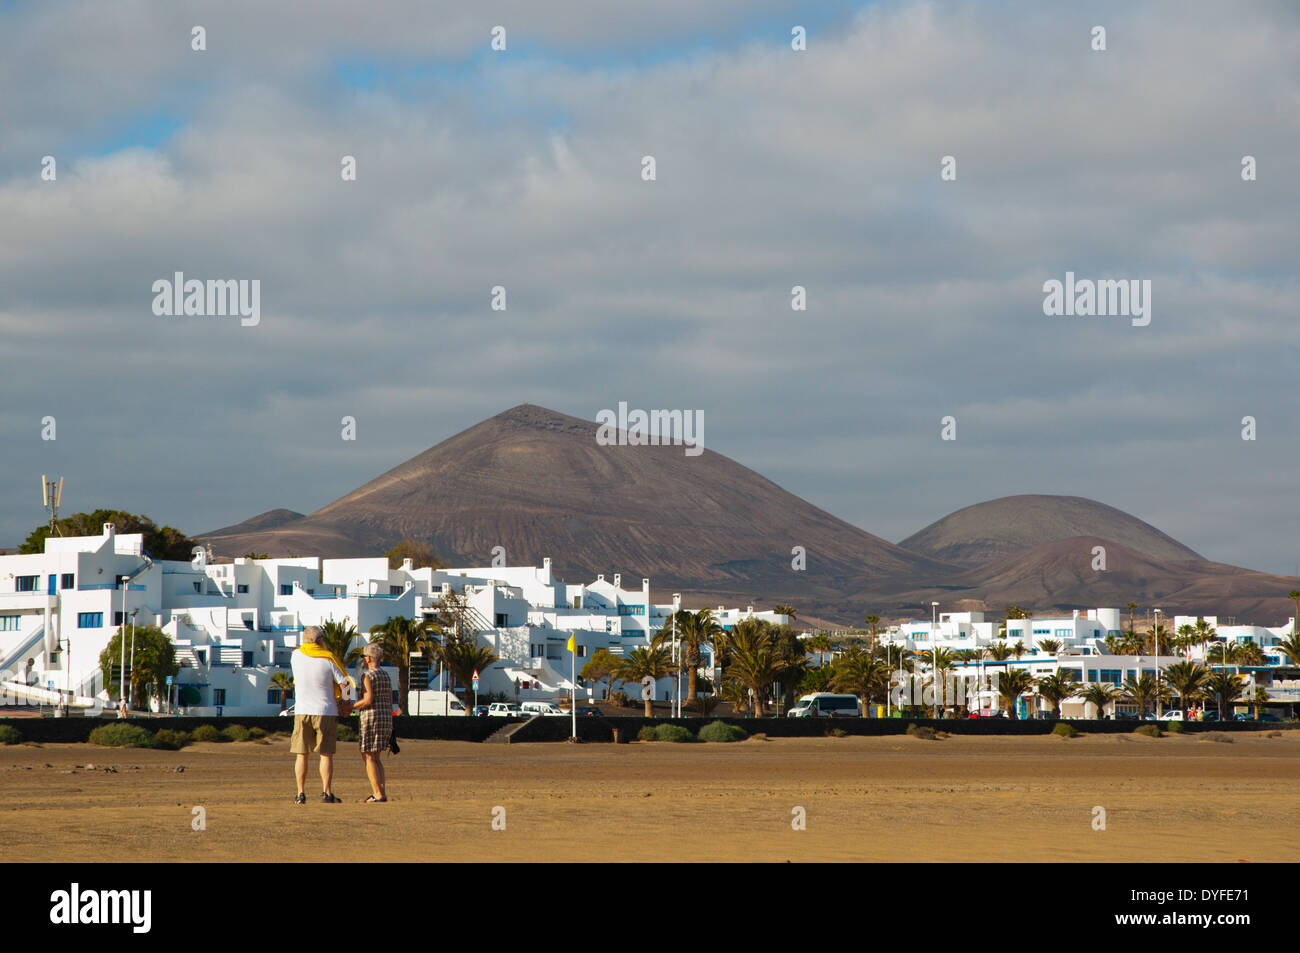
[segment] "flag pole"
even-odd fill
[[[576,645],[574,645],[571,654],[571,709],[572,731],[572,739],[576,742]]]

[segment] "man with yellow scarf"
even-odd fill
[[[332,792],[332,758],[336,749],[338,716],[347,716],[351,709],[350,696],[352,681],[344,671],[340,661],[318,642],[322,630],[314,626],[304,630],[301,644],[290,658],[294,681],[295,715],[291,751],[295,756],[295,774],[297,785],[296,804],[306,804],[305,785],[309,752],[318,754],[323,791],[321,798],[322,803],[342,803]]]

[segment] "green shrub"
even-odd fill
[[[627,693],[622,691],[609,692],[607,700],[610,704],[619,707],[629,707],[630,703],[629,697]]]
[[[224,740],[214,725],[206,724],[200,726],[193,731],[191,735],[192,742],[218,742]]]
[[[1229,734],[1218,732],[1211,732],[1199,735],[1199,740],[1226,743],[1233,743],[1235,739]]]
[[[1184,732],[1184,726],[1182,722],[1174,720],[1167,723],[1166,730],[1171,733],[1180,733]]]
[[[147,731],[139,726],[127,724],[111,724],[98,727],[92,730],[89,736],[89,742],[96,745],[114,747],[151,748],[157,746],[154,737]]]
[[[11,726],[3,725],[0,728],[0,743],[7,745],[18,744],[21,740],[21,733],[16,729]]]
[[[228,726],[222,730],[221,734],[227,741],[238,742],[248,741],[251,736],[250,730],[245,726],[237,724],[233,724]]]
[[[825,731],[826,736],[839,738],[846,737],[847,733],[844,729],[837,726],[829,726]],[[926,729],[931,731],[931,733],[928,737],[934,738],[933,729]]]
[[[268,733],[260,727],[255,726],[249,729],[250,737],[255,740],[258,740],[266,738]]]
[[[1161,731],[1159,726],[1155,724],[1141,725],[1135,729],[1134,733],[1148,737],[1155,738],[1161,737]]]
[[[359,740],[358,732],[351,725],[345,724],[339,724],[337,731],[337,740],[344,742],[355,742]]]
[[[913,724],[909,724],[906,729],[905,733],[909,736],[915,737],[927,740],[936,740],[936,733],[934,727]]]
[[[156,746],[168,750],[178,750],[191,743],[191,737],[187,732],[168,729],[160,729],[155,735]]]
[[[656,740],[656,730],[654,726],[646,726],[642,727],[639,731],[637,737],[638,741],[650,742]]]
[[[1073,726],[1065,722],[1058,722],[1053,728],[1051,733],[1056,736],[1067,738],[1077,737],[1079,733]]]
[[[734,742],[744,740],[748,733],[738,726],[728,724],[721,721],[713,721],[700,729],[698,733],[698,740],[702,742]]]
[[[696,741],[695,737],[690,730],[680,725],[662,724],[655,728],[655,740],[666,742],[682,743]]]

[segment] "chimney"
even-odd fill
[[[402,567],[401,567],[403,571],[409,572],[413,571],[413,559],[408,557],[403,559]]]
[[[614,586],[616,589],[621,588],[621,574],[616,573],[614,576]]]
[[[103,537],[114,537],[115,529],[114,523],[109,522],[103,524]]]

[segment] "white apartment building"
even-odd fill
[[[180,664],[175,696],[187,715],[269,715],[280,710],[278,692],[270,683],[275,671],[285,671],[304,627],[347,620],[364,638],[371,627],[397,616],[432,619],[449,592],[465,598],[464,624],[500,659],[480,675],[480,695],[499,693],[522,699],[550,699],[572,687],[567,641],[572,634],[578,647],[577,670],[599,648],[619,655],[645,644],[670,618],[675,606],[651,604],[649,579],[639,579],[639,588],[624,588],[621,574],[574,586],[553,578],[549,557],[541,567],[484,567],[438,570],[388,567],[387,557],[248,559],[219,563],[154,560],[144,550],[141,534],[118,535],[109,523],[99,537],[47,538],[43,554],[0,556],[0,682],[7,697],[37,701],[69,697],[74,707],[90,707],[107,699],[99,656],[121,624],[156,625],[173,639]],[[784,623],[784,615],[719,608],[718,619],[727,628],[746,615]],[[667,699],[674,686],[665,678],[656,685],[656,698]],[[579,685],[580,696],[591,697],[592,688]]]

